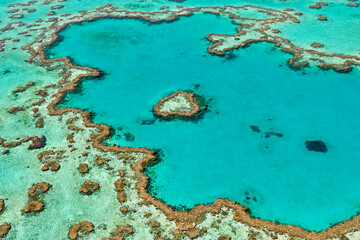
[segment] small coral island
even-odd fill
[[[161,99],[153,108],[155,116],[161,117],[167,119],[181,118],[182,119],[192,119],[202,111],[207,109],[205,105],[201,107],[195,99],[195,93],[187,92],[179,90],[171,95]]]

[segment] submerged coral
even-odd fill
[[[327,148],[326,144],[322,141],[320,140],[317,140],[313,141],[306,141],[305,144],[306,148],[310,151],[321,152],[326,153],[328,151]]]

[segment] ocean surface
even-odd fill
[[[123,146],[144,147],[160,151],[161,161],[145,171],[151,180],[149,190],[151,194],[177,209],[190,209],[198,204],[208,204],[219,198],[227,198],[250,208],[251,215],[259,218],[302,227],[306,229],[320,231],[357,214],[360,209],[359,175],[360,159],[360,90],[359,69],[345,75],[312,67],[299,71],[291,70],[286,63],[291,56],[266,43],[254,44],[247,48],[234,51],[224,57],[212,56],[206,51],[210,43],[205,37],[208,33],[234,34],[236,27],[227,19],[207,14],[197,14],[190,17],[182,17],[173,23],[151,24],[144,21],[108,19],[68,26],[60,35],[63,40],[47,51],[50,58],[69,56],[77,65],[93,67],[105,72],[102,77],[84,81],[78,91],[68,94],[61,107],[75,107],[95,112],[94,122],[110,125],[116,132],[107,143]],[[305,25],[298,25],[293,28],[286,24],[278,26],[295,43],[306,46],[315,41],[327,42],[325,51],[341,53],[359,53],[360,46],[355,44],[357,32],[351,35],[335,34],[331,28],[347,33],[353,28],[339,28],[340,20],[326,28],[317,23],[305,22]],[[161,121],[153,116],[152,107],[161,99],[178,90],[190,90],[205,98],[210,110],[199,121]],[[329,17],[346,18],[348,22],[359,17],[352,8],[325,10]],[[307,140],[322,140],[329,150],[325,153],[310,151],[304,146]],[[288,1],[299,7],[301,1]],[[269,1],[258,1],[269,7]],[[316,32],[320,28],[326,35]],[[284,6],[277,2],[274,7]],[[301,9],[309,9],[303,4]],[[335,37],[329,41],[329,35]],[[348,40],[345,45],[344,37]]]

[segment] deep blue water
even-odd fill
[[[151,179],[151,193],[165,202],[178,208],[190,208],[197,204],[210,203],[218,198],[227,198],[249,207],[255,217],[303,227],[310,230],[322,230],[340,221],[348,219],[360,209],[359,175],[360,159],[360,94],[359,72],[356,70],[349,74],[327,73],[314,68],[304,71],[292,71],[285,64],[290,55],[281,52],[269,44],[258,44],[234,52],[232,57],[223,58],[209,55],[205,49],[211,44],[204,37],[209,33],[233,34],[236,27],[226,19],[210,15],[194,15],[175,22],[153,25],[135,20],[105,20],[70,26],[62,32],[64,40],[51,50],[50,57],[71,56],[77,64],[98,68],[106,73],[102,78],[83,82],[81,93],[68,94],[62,107],[70,106],[89,110],[96,113],[95,122],[110,124],[117,132],[109,142],[123,146],[145,147],[162,150],[162,161],[146,171]],[[201,120],[194,122],[173,121],[169,122],[156,120],[153,125],[142,125],[142,120],[153,120],[152,108],[158,100],[180,89],[194,91],[210,101],[210,109]],[[329,149],[327,153],[309,152],[305,147],[305,140],[323,140]],[[135,136],[135,141],[127,141],[123,135],[128,132]],[[283,137],[275,136],[265,137],[265,132],[282,133]],[[251,130],[252,124],[260,128],[260,133]],[[197,90],[195,84],[201,85]]]

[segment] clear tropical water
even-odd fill
[[[222,58],[209,55],[206,50],[210,43],[204,37],[209,33],[235,33],[235,27],[228,20],[210,15],[194,15],[169,24],[150,24],[135,20],[118,20],[110,19],[70,26],[62,32],[64,40],[50,51],[50,57],[70,56],[75,63],[100,69],[106,73],[102,78],[83,82],[80,93],[69,94],[62,107],[70,106],[89,110],[96,113],[95,122],[106,123],[116,129],[116,134],[108,142],[125,146],[144,147],[161,150],[163,160],[146,171],[151,179],[150,192],[158,198],[179,209],[191,208],[197,204],[210,203],[218,198],[227,198],[249,207],[253,216],[260,218],[303,227],[310,230],[322,230],[340,221],[348,219],[359,211],[360,193],[357,189],[360,182],[358,171],[360,155],[360,109],[356,107],[360,104],[360,73],[356,70],[349,74],[340,74],[312,69],[304,71],[292,71],[285,64],[290,56],[266,44],[259,44],[234,52],[235,56]],[[171,121],[167,122],[157,120],[151,125],[141,124],[145,120],[154,120],[151,110],[158,100],[180,89],[193,90],[210,101],[210,109],[201,120],[194,122]],[[323,140],[329,149],[327,153],[309,152],[305,147],[306,140]],[[127,141],[123,135],[129,132],[135,136],[135,141]],[[283,137],[275,136],[265,137],[266,132],[282,133]],[[251,130],[252,124],[260,128],[260,133]],[[200,87],[195,89],[197,83]]]

